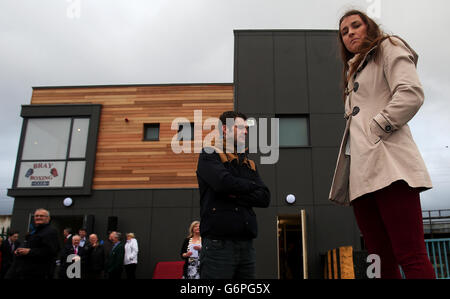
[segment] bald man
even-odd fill
[[[35,230],[29,233],[25,238],[24,247],[19,248],[14,251],[16,258],[13,264],[7,274],[5,278],[26,279],[44,279],[53,278],[53,274],[52,271],[56,256],[59,251],[58,236],[56,229],[50,225],[50,211],[43,209],[37,209],[34,213],[34,220]]]

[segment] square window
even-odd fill
[[[303,147],[310,146],[309,137],[309,121],[307,116],[281,115],[278,116],[279,120],[279,143],[280,147]]]
[[[190,141],[194,140],[194,123],[179,123],[178,126],[178,136],[177,140],[180,141]]]
[[[157,124],[144,124],[144,141],[159,141],[160,124],[159,123]]]
[[[22,155],[22,160],[41,160],[62,159],[66,159],[67,153],[67,148],[69,141],[69,137],[71,122],[71,118],[30,118],[28,120]]]

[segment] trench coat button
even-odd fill
[[[355,106],[352,113],[352,116],[356,116],[360,111],[360,108],[357,106]]]
[[[387,132],[390,132],[392,129],[393,128],[389,125],[388,124],[385,128],[386,133]]]
[[[354,83],[354,89],[353,87],[354,92],[358,92],[357,91],[359,88],[359,83],[357,82]]]

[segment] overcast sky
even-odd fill
[[[130,84],[189,83],[233,83],[234,29],[337,29],[340,15],[349,8],[357,8],[372,14],[386,32],[402,36],[419,54],[418,72],[424,87],[426,98],[421,110],[410,123],[413,134],[428,167],[434,186],[432,190],[422,193],[422,209],[441,209],[450,208],[450,117],[450,106],[448,102],[450,93],[450,62],[448,37],[450,2],[443,0],[420,1],[416,0],[367,0],[353,1],[317,0],[87,0],[0,0],[0,96],[2,105],[0,123],[0,198],[6,198],[6,189],[11,187],[22,122],[20,115],[21,105],[30,103],[32,86],[54,86]]]

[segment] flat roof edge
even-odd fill
[[[274,33],[285,32],[291,32],[312,33],[333,33],[338,32],[338,29],[234,29],[233,32],[236,33],[246,33],[257,32],[255,33],[262,32],[260,33],[265,32],[269,33],[276,32]]]
[[[102,88],[125,87],[145,87],[168,86],[210,86],[217,85],[222,86],[226,86],[230,85],[231,86],[235,83],[163,83],[161,84],[113,84],[107,85],[109,84],[91,85],[72,85],[50,86],[32,86],[32,90],[51,89],[57,89],[78,88]]]

